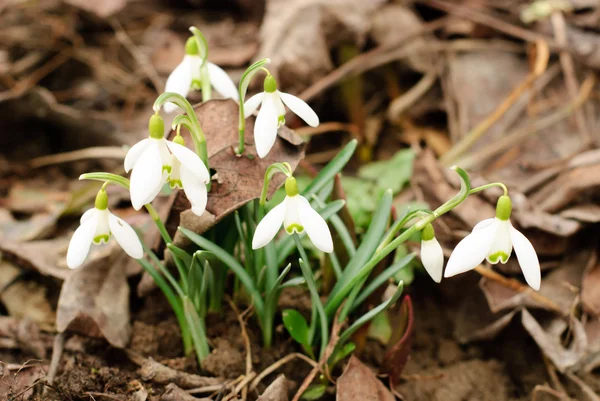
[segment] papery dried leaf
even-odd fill
[[[97,1],[75,0],[65,0],[65,2],[80,8],[87,11],[95,14],[100,17],[107,17],[113,15],[117,13],[124,8],[127,3],[127,0],[105,0]]]
[[[56,325],[59,332],[70,330],[89,336],[104,337],[113,346],[122,348],[127,345],[131,331],[129,309],[129,287],[123,266],[125,254],[121,252],[114,252],[107,258],[89,262],[77,269],[67,278],[63,284],[58,302]]]
[[[65,280],[71,272],[67,267],[64,259],[69,240],[66,238],[58,238],[53,240],[35,241],[21,243],[4,240],[0,241],[0,251],[2,251],[4,257],[12,261],[17,265],[23,267],[36,270],[41,274]]]
[[[212,100],[199,106],[196,111],[207,141],[210,168],[215,171],[206,211],[200,218],[188,211],[182,214],[180,223],[180,213],[191,207],[182,190],[178,193],[167,222],[168,229],[173,233],[179,224],[201,234],[232,212],[252,200],[260,197],[266,169],[275,162],[289,162],[293,171],[304,155],[304,144],[301,138],[284,126],[279,129],[278,138],[266,158],[262,159],[257,156],[254,145],[253,133],[255,117],[251,115],[246,121],[245,142],[247,147],[243,156],[237,157],[234,150],[238,143],[238,106],[233,100]],[[284,181],[285,177],[281,174],[275,174],[268,189],[270,196]],[[174,243],[179,246],[184,246],[190,242],[177,231]],[[183,133],[187,146],[193,149],[193,143],[187,132]]]
[[[263,393],[256,401],[289,401],[288,392],[288,382],[284,375],[279,375],[266,389]]]
[[[358,400],[371,401],[395,401],[395,397],[385,385],[378,379],[374,373],[357,358],[352,355],[342,375],[338,380],[336,386],[337,392],[336,401],[354,401]]]
[[[403,371],[409,358],[411,350],[414,321],[414,313],[411,298],[407,294],[404,298],[400,307],[400,318],[396,320],[401,322],[394,329],[386,352],[381,367],[380,371],[389,375],[390,386],[394,388],[400,380]]]

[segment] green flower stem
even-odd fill
[[[288,177],[292,176],[292,171],[291,166],[286,161],[282,163],[274,163],[270,165],[267,169],[265,173],[261,195],[259,203],[263,207],[266,203],[270,181],[276,172],[280,172],[284,174]]]
[[[158,112],[163,105],[168,102],[172,102],[184,110],[187,115],[188,119],[180,118],[175,118],[174,122],[185,126],[189,129],[198,155],[202,160],[207,168],[209,169],[207,148],[205,136],[194,110],[190,103],[183,97],[177,93],[165,92],[157,98],[153,106],[154,111]]]
[[[295,243],[301,257],[300,266],[311,295],[313,305],[316,309],[318,314],[321,331],[320,348],[320,356],[322,356],[329,341],[329,331],[328,322],[314,279],[312,269],[309,264],[307,255],[303,246],[302,246],[300,238],[296,232],[293,235]],[[315,320],[311,321],[311,325],[316,324]]]
[[[508,190],[505,184],[504,184],[500,182],[495,182],[478,187],[474,188],[469,191],[469,195],[488,189],[494,187],[499,187],[503,189],[504,195],[505,196],[509,195],[508,194]]]
[[[451,210],[464,201],[468,196],[471,189],[470,184],[470,180],[466,172],[455,166],[451,168],[458,173],[461,179],[461,188],[458,194],[439,207],[431,214],[425,217],[402,233],[388,244],[378,249],[372,257],[332,298],[327,304],[325,308],[325,312],[327,316],[331,316],[335,313],[337,308],[352,290],[352,289],[368,276],[376,265],[399,246],[407,240],[416,232],[421,230],[437,218]]]
[[[117,185],[122,187],[128,190],[130,189],[130,183],[128,179],[124,177],[112,173],[100,172],[94,173],[87,173],[80,175],[79,180],[89,180],[100,181],[104,182],[103,187],[108,183]]]
[[[264,58],[251,65],[243,74],[239,86],[239,122],[238,126],[239,140],[238,146],[235,154],[242,155],[245,149],[244,137],[245,131],[245,119],[244,102],[248,87],[254,75],[261,70],[266,70],[268,75],[268,70],[263,66],[270,63],[270,59]]]

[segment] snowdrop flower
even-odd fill
[[[267,75],[264,81],[264,91],[253,96],[244,103],[244,110],[245,116],[249,116],[261,105],[254,126],[254,137],[256,149],[259,157],[263,158],[269,153],[275,142],[278,128],[285,123],[285,111],[284,104],[288,106],[291,110],[309,125],[315,127],[319,125],[319,119],[317,115],[307,103],[295,96],[277,90],[277,83],[272,75]]]
[[[273,239],[280,229],[283,223],[286,232],[291,236],[295,232],[299,234],[305,231],[312,242],[318,249],[329,254],[333,251],[333,243],[330,231],[325,221],[311,206],[307,199],[300,195],[297,186],[296,181],[294,177],[288,177],[285,184],[286,196],[284,200],[270,211],[260,222],[257,227],[252,242],[252,248],[256,249],[264,247]]]
[[[67,253],[67,264],[70,269],[74,269],[80,266],[85,260],[89,253],[92,243],[97,244],[106,243],[112,234],[118,243],[128,255],[136,259],[143,258],[143,247],[136,233],[130,225],[120,218],[111,213],[107,208],[108,202],[108,195],[103,187],[98,193],[95,202],[95,207],[88,210],[83,214],[80,220],[80,225],[75,232],[70,241]]]
[[[131,170],[130,187],[131,202],[135,210],[139,210],[146,204],[151,202],[157,196],[164,184],[168,181],[172,188],[182,188],[191,204],[193,213],[199,216],[205,211],[207,200],[207,190],[206,185],[210,180],[209,172],[198,155],[186,147],[182,136],[176,136],[173,141],[167,141],[164,137],[164,120],[156,114],[150,118],[149,129],[150,133],[149,137],[139,142],[130,149],[125,157],[124,164],[126,173]]]
[[[421,231],[421,260],[424,267],[427,272],[436,283],[441,282],[443,269],[444,257],[442,248],[435,237],[433,226],[429,224]]]
[[[172,71],[167,80],[165,87],[165,92],[172,92],[177,93],[186,98],[191,88],[200,89],[202,76],[201,72],[203,60],[200,54],[195,37],[190,37],[187,41],[185,47],[185,55],[181,63]],[[226,72],[218,66],[210,62],[206,61],[207,75],[212,87],[223,96],[227,98],[238,99],[238,92],[236,86]],[[164,105],[165,112],[172,112],[178,109],[178,106],[172,103],[168,103]]]
[[[510,197],[504,195],[499,198],[496,211],[496,217],[484,220],[477,224],[473,229],[472,233],[459,242],[449,259],[445,273],[445,277],[451,277],[475,268],[485,259],[494,264],[507,262],[511,254],[513,247],[525,278],[530,287],[538,291],[541,283],[541,272],[538,257],[530,241],[520,232],[513,227],[509,220],[512,208]]]

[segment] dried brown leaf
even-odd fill
[[[266,158],[262,159],[257,156],[254,145],[253,133],[255,117],[251,116],[246,122],[246,152],[240,157],[236,156],[234,150],[238,143],[238,106],[233,100],[212,100],[199,106],[196,111],[207,141],[210,168],[215,171],[205,213],[200,218],[189,211],[190,204],[182,191],[178,193],[167,222],[167,227],[173,232],[178,224],[201,234],[232,212],[251,200],[259,198],[262,190],[264,175],[267,168],[275,162],[288,162],[294,170],[304,155],[304,142],[294,132],[285,127],[279,129],[278,138]],[[285,177],[281,174],[276,174],[270,182],[269,196],[283,183]],[[189,243],[177,232],[173,243],[180,246]],[[186,143],[192,149],[193,143],[188,136]]]
[[[211,398],[197,398],[190,394],[173,383],[169,383],[165,388],[165,393],[161,396],[160,400],[163,401],[211,401]]]
[[[308,2],[301,0],[267,0],[266,11],[260,33],[261,43],[258,55],[271,57],[272,63],[271,70],[281,78],[282,86],[286,87],[293,86],[296,90],[305,86],[334,68],[329,51],[341,42],[362,44],[370,26],[369,16],[385,2],[381,0],[364,1],[360,0],[315,0]]]
[[[336,386],[337,392],[336,401],[353,401],[357,400],[372,401],[395,401],[395,397],[385,385],[378,379],[374,373],[357,358],[352,355],[342,375],[338,380]]]
[[[263,393],[256,401],[289,401],[288,392],[288,384],[287,380],[284,375],[279,375],[266,389]]]
[[[402,322],[395,325],[381,368],[381,372],[389,374],[390,387],[394,388],[399,383],[402,374],[410,355],[411,350],[414,321],[414,313],[411,298],[407,294],[404,298],[400,307],[399,318],[394,320]]]
[[[113,252],[109,257],[85,263],[82,267],[75,270],[63,283],[58,303],[56,325],[59,332],[70,330],[90,336],[103,337],[113,346],[122,348],[126,346],[129,340],[131,329],[129,319],[129,287],[123,266],[125,253],[119,252]]]
[[[127,0],[103,0],[97,1],[75,0],[64,0],[65,2],[89,12],[93,13],[102,18],[110,16],[115,14],[124,8],[127,3]]]

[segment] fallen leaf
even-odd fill
[[[395,319],[400,322],[395,326],[381,366],[380,371],[389,375],[390,387],[394,388],[399,383],[403,371],[409,358],[411,350],[414,322],[414,313],[411,298],[407,294],[404,298],[400,307],[400,319]]]
[[[69,239],[64,237],[50,240],[34,241],[21,243],[4,240],[0,242],[0,250],[4,257],[21,267],[35,270],[42,274],[64,280],[68,277],[71,271],[66,266],[66,261],[64,260]]]
[[[564,218],[570,219],[574,219],[582,222],[591,223],[595,223],[600,222],[600,206],[593,204],[582,204],[564,210],[560,212],[560,216]]]
[[[247,118],[245,135],[246,151],[241,157],[236,156],[234,150],[238,143],[238,131],[239,107],[233,100],[212,100],[199,106],[196,111],[207,141],[210,168],[214,171],[217,178],[213,180],[205,213],[200,218],[189,211],[190,205],[182,190],[178,193],[167,221],[167,227],[172,233],[180,225],[200,234],[217,223],[226,216],[253,199],[258,199],[261,195],[265,171],[274,162],[289,162],[293,171],[304,155],[304,144],[301,138],[285,127],[279,129],[278,138],[266,158],[262,159],[257,156],[254,145],[253,133],[255,116]],[[286,178],[281,174],[276,174],[271,181],[269,195],[273,194]],[[174,243],[179,246],[189,245],[189,240],[179,232],[175,233]],[[186,144],[193,150],[193,142],[186,131]]]
[[[121,348],[125,347],[129,340],[131,329],[129,318],[129,287],[123,266],[126,255],[122,252],[113,252],[106,258],[87,262],[67,277],[62,287],[58,302],[56,324],[58,332],[70,330],[89,336],[104,337],[111,345]]]
[[[266,389],[263,393],[256,401],[289,401],[288,392],[288,384],[287,380],[283,374],[277,377]]]
[[[297,90],[306,86],[332,69],[334,65],[330,53],[331,49],[342,42],[351,42],[361,46],[370,27],[370,15],[385,2],[381,0],[364,1],[360,0],[267,0],[266,9],[260,33],[261,45],[257,55],[271,58],[272,63],[269,69],[279,77],[282,87],[292,87]]]
[[[34,389],[34,385],[44,380],[48,369],[48,365],[43,365],[32,363],[26,363],[21,366],[13,366],[9,369],[5,368],[6,364],[2,363],[0,369],[0,399],[11,400],[24,400],[28,399],[33,395]]]
[[[108,0],[94,1],[92,2],[84,0],[64,0],[65,2],[89,12],[93,13],[102,18],[115,14],[124,8],[127,3],[127,0]]]
[[[169,383],[165,388],[165,393],[161,396],[160,400],[163,401],[211,401],[211,398],[197,398],[183,390],[173,383]]]
[[[542,351],[552,362],[560,372],[564,373],[567,369],[572,368],[578,364],[586,354],[587,342],[587,337],[582,323],[574,317],[570,318],[570,323],[568,324],[561,318],[552,319],[546,327],[542,327],[538,321],[533,317],[527,309],[522,309],[521,320],[524,327],[538,345]],[[570,346],[566,347],[562,344],[562,338],[563,332],[570,326],[572,337],[572,342]]]
[[[581,291],[581,300],[585,311],[596,316],[600,316],[600,265],[596,260],[594,264],[588,267],[584,273],[581,283],[582,288]]]
[[[338,380],[336,386],[337,392],[336,401],[353,401],[357,400],[366,401],[395,401],[394,395],[384,385],[369,368],[362,363],[359,359],[352,355],[343,373]]]

